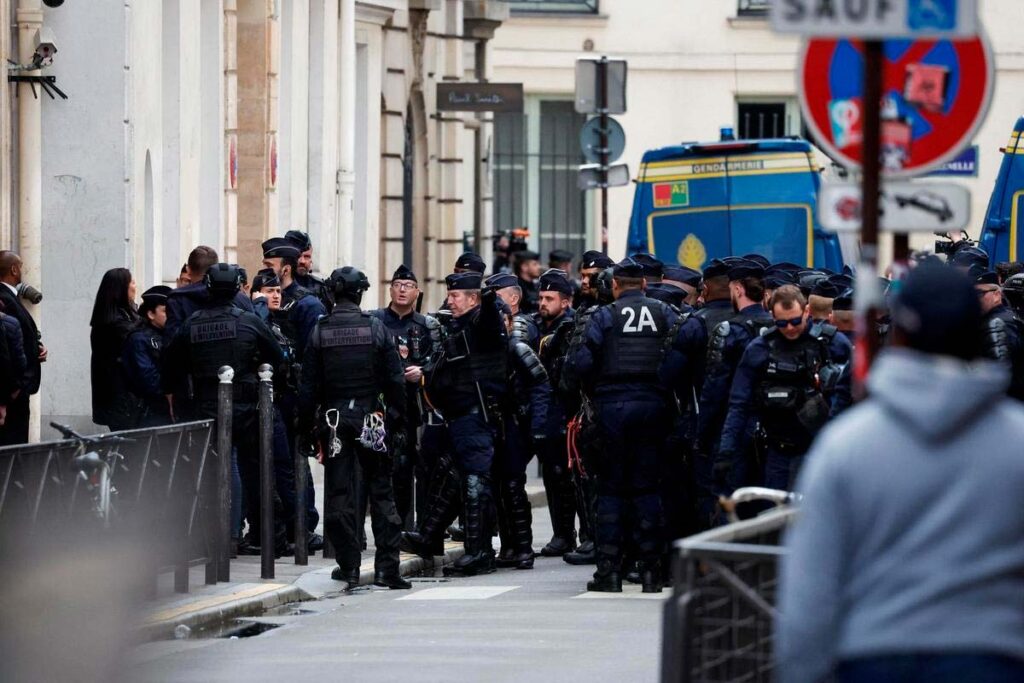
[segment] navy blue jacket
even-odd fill
[[[309,343],[311,333],[320,317],[326,315],[326,310],[322,302],[311,292],[302,288],[298,283],[293,281],[287,288],[282,289],[282,307],[286,307],[291,303],[288,313],[288,318],[294,329],[296,338],[292,340],[295,345],[297,359],[301,362],[304,353]],[[300,297],[303,293],[307,294]]]
[[[169,293],[166,307],[167,319],[163,334],[165,342],[169,343],[174,337],[179,327],[196,311],[210,306],[209,295],[205,284],[200,282],[173,290]],[[240,290],[233,299],[233,305],[245,311],[253,312],[252,301]]]
[[[0,313],[0,329],[6,342],[7,356],[5,360],[4,375],[4,381],[0,389],[0,405],[7,405],[13,392],[25,388],[26,379],[27,361],[24,350],[24,340],[20,323],[14,316]]]

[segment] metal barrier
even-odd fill
[[[756,518],[714,529],[676,542],[673,563],[673,593],[664,610],[661,678],[662,682],[759,682],[773,680],[774,661],[772,645],[779,558],[785,553],[779,544],[782,530],[792,521],[798,510],[788,508],[768,512]]]
[[[38,536],[45,542],[46,534],[55,529],[78,528],[84,533],[116,534],[148,524],[153,541],[151,557],[159,573],[175,572],[175,590],[188,592],[190,566],[206,565],[206,584],[218,581],[218,560],[227,555],[219,531],[219,497],[224,484],[218,480],[222,461],[211,447],[213,420],[209,420],[123,431],[99,436],[85,448],[75,439],[0,448],[0,539]],[[85,461],[93,467],[100,462],[109,462],[109,505],[100,504],[97,497],[104,488],[83,473],[82,461],[75,461],[87,451],[100,457]]]

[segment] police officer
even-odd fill
[[[485,281],[486,286],[495,290],[498,296],[509,308],[513,320],[512,335],[528,344],[534,351],[538,351],[541,337],[540,330],[534,317],[523,312],[521,308],[523,294],[517,277],[509,273],[498,273],[488,277]]]
[[[312,243],[308,233],[297,230],[290,230],[285,233],[285,238],[291,241],[300,251],[297,261],[297,267],[293,277],[299,286],[312,293],[320,300],[327,312],[333,307],[333,295],[329,283],[313,274],[314,268]]]
[[[283,316],[278,320],[284,334],[293,342],[297,360],[300,364],[312,330],[320,316],[326,315],[326,309],[314,293],[302,287],[296,279],[298,268],[298,260],[301,253],[292,240],[285,238],[272,238],[262,243],[263,253],[263,267],[272,269],[280,280]]]
[[[677,317],[670,307],[644,295],[643,267],[628,257],[614,267],[613,292],[615,302],[598,310],[587,325],[586,342],[575,350],[575,369],[593,388],[598,420],[608,444],[602,455],[598,470],[597,529],[597,570],[586,588],[591,591],[621,592],[621,567],[624,544],[629,525],[637,542],[644,592],[661,591],[662,511],[658,486],[660,473],[658,459],[669,426],[668,393],[659,380],[658,373],[667,336]],[[631,523],[627,524],[627,505],[632,513]]]
[[[834,413],[833,406],[849,405],[850,399],[849,375],[843,372],[843,365],[849,363],[852,351],[849,341],[828,324],[812,324],[806,300],[797,287],[787,285],[776,290],[770,303],[774,323],[771,331],[753,340],[745,350],[735,374],[729,400],[729,409],[722,433],[716,466],[728,467],[740,460],[750,420],[755,417],[759,420],[764,450],[764,486],[791,491],[804,456],[814,437]],[[734,488],[741,483],[731,479],[726,471],[727,488]]]
[[[1003,299],[1016,315],[1019,319],[1024,313],[1024,273],[1019,273],[1009,276],[1002,285],[1003,295]]]
[[[577,549],[563,555],[563,561],[573,565],[596,564],[596,500],[597,492],[596,469],[604,445],[594,408],[593,397],[584,385],[575,366],[576,351],[586,342],[586,328],[591,318],[601,307],[612,303],[612,261],[600,252],[585,252],[583,263],[584,278],[581,284],[581,295],[558,375],[552,382],[566,408],[566,414],[574,417],[573,433],[569,439],[572,467],[572,475],[580,521],[580,544]]]
[[[425,479],[429,470],[420,463],[417,457],[417,429],[421,421],[421,416],[418,401],[418,392],[424,366],[430,354],[429,323],[428,318],[416,310],[421,297],[417,276],[403,263],[394,272],[389,287],[390,302],[386,307],[374,310],[371,314],[382,322],[391,335],[402,360],[406,390],[406,429],[404,438],[397,443],[394,454],[395,466],[393,481],[396,505],[405,529],[410,530],[414,528],[414,473],[418,473],[417,479]],[[425,484],[420,488],[425,491]]]
[[[209,246],[199,245],[191,251],[186,262],[184,276],[189,282],[169,293],[166,306],[167,320],[164,330],[165,341],[169,342],[175,335],[180,325],[193,313],[210,305],[207,289],[204,278],[207,270],[219,260],[217,252]],[[252,311],[252,305],[247,296],[239,290],[233,300],[234,304],[243,310]]]
[[[265,324],[253,313],[234,306],[232,301],[239,291],[240,277],[237,266],[219,262],[208,269],[205,276],[209,306],[194,313],[182,324],[165,351],[161,376],[165,394],[172,393],[173,378],[190,376],[192,392],[192,414],[205,420],[217,416],[218,372],[223,365],[234,369],[233,390],[233,440],[244,490],[250,533],[244,544],[256,549],[260,535],[260,488],[258,430],[258,367],[268,363],[276,372],[284,361],[283,351]],[[287,549],[284,516],[280,498],[274,493],[275,552],[282,555]],[[175,417],[182,414],[184,406],[174,404]]]
[[[461,478],[465,532],[465,554],[445,571],[450,574],[472,575],[494,571],[494,552],[490,542],[494,517],[494,505],[491,474],[494,457],[495,437],[501,416],[500,403],[506,391],[508,345],[506,331],[493,288],[482,289],[482,278],[476,272],[464,272],[447,276],[448,305],[452,318],[439,356],[430,366],[426,379],[427,397],[445,418]],[[418,554],[429,554],[440,540],[440,531],[435,522],[442,516],[430,511],[416,534],[403,534],[407,542]]]
[[[982,311],[982,350],[988,358],[1005,362],[1010,368],[1012,375],[1008,394],[1019,400],[1024,400],[1024,326],[1010,308],[1004,303],[1002,289],[999,285],[996,273],[992,271],[979,272],[979,268],[975,267],[968,272],[974,280]]]
[[[139,308],[140,321],[136,328],[127,338],[121,358],[121,366],[125,374],[127,387],[137,398],[142,407],[137,427],[148,427],[164,425],[171,423],[170,406],[162,390],[161,375],[161,353],[164,345],[163,332],[167,319],[166,304],[171,288],[159,284],[142,293],[142,303]]]
[[[538,253],[525,249],[517,254],[514,261],[516,274],[519,280],[519,285],[523,293],[523,299],[520,309],[531,315],[537,311],[537,304],[539,297],[539,278],[541,274],[541,268]]]
[[[392,494],[392,463],[385,437],[404,434],[407,398],[401,360],[393,340],[380,320],[360,309],[361,298],[370,285],[364,273],[348,265],[331,273],[335,304],[333,312],[314,325],[303,366],[299,397],[302,433],[309,434],[314,428],[321,435],[320,446],[325,472],[325,530],[337,554],[338,567],[332,572],[332,579],[346,582],[349,588],[358,585],[363,512],[356,494],[356,477],[360,469],[370,501],[372,525],[376,548],[374,585],[403,590],[412,586],[399,575],[399,544],[401,525]]]
[[[730,318],[714,327],[709,338],[704,382],[700,395],[699,414],[697,420],[696,458],[710,458],[712,463],[721,463],[720,459],[715,458],[715,452],[727,411],[732,379],[746,346],[764,330],[772,327],[772,319],[763,306],[764,270],[760,264],[745,259],[731,258],[725,261],[730,297],[734,313]],[[742,484],[751,483],[759,478],[749,464],[746,451],[738,451],[734,454],[740,461],[729,464],[731,474]],[[721,488],[720,482],[714,481],[716,488]],[[754,428],[752,423],[749,427],[751,436]],[[718,468],[724,473],[724,464]]]
[[[558,393],[553,391],[546,394],[550,399],[546,405],[538,408],[538,423],[534,435],[536,451],[542,466],[543,479],[553,531],[552,539],[541,549],[542,556],[559,557],[575,549],[577,501],[566,449],[566,433],[569,418],[566,405]],[[573,327],[574,312],[571,305],[573,291],[571,283],[561,270],[549,270],[539,279],[538,312],[539,327],[541,335],[540,357],[555,387],[561,375],[561,365],[569,346],[569,340]]]
[[[702,276],[701,272],[687,267],[666,265],[664,269],[662,284],[675,287],[685,292],[682,304],[692,308],[697,306],[702,283]],[[681,304],[679,308],[684,308]]]
[[[483,275],[486,269],[486,265],[482,257],[475,253],[467,251],[460,255],[454,264],[453,273],[471,272]]]

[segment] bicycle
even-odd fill
[[[78,442],[72,461],[72,466],[82,480],[86,482],[86,488],[92,497],[92,513],[105,530],[109,528],[112,515],[112,500],[118,493],[112,482],[114,471],[119,460],[125,457],[117,451],[116,444],[132,441],[130,439],[110,434],[87,436],[81,435],[69,426],[53,422],[49,424],[66,438]],[[101,444],[112,444],[105,454],[101,454],[94,449]]]
[[[741,521],[736,512],[738,504],[756,501],[765,501],[773,503],[775,507],[787,507],[799,504],[802,499],[802,495],[798,493],[762,487],[743,487],[735,490],[729,497],[723,496],[719,498],[719,505],[725,511],[730,523]]]

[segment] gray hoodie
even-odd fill
[[[805,494],[799,519],[785,539],[790,552],[782,567],[777,634],[779,681],[816,682],[842,659],[909,652],[964,652],[1004,654],[1024,659],[1024,458],[1024,406],[1004,396],[1009,379],[1003,367],[984,361],[971,364],[894,348],[881,354],[869,377],[870,399],[847,412],[822,432],[808,456],[796,487]]]

